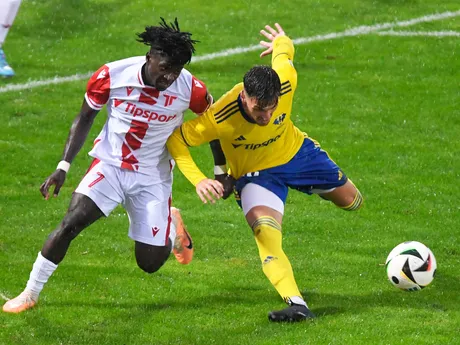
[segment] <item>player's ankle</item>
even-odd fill
[[[36,302],[38,301],[39,297],[39,293],[33,291],[29,288],[26,287],[23,292],[25,294],[29,295],[31,299],[35,301]]]
[[[302,305],[308,308],[308,306],[304,299],[300,296],[291,296],[286,299],[287,303],[291,305],[291,304]]]

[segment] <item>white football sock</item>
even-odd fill
[[[293,296],[289,298],[291,302],[292,303],[300,305],[303,305],[307,307],[308,308],[307,304],[303,299],[302,297],[298,296]]]
[[[29,292],[36,301],[39,295],[50,276],[51,276],[58,266],[52,262],[42,256],[41,252],[39,252],[36,260],[33,266],[25,291]]]

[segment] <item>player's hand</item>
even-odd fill
[[[216,180],[206,178],[199,182],[196,186],[196,191],[202,202],[205,203],[209,202],[214,203],[223,196],[224,190],[222,183]]]
[[[221,174],[219,175],[215,175],[215,180],[219,181],[223,186],[223,190],[224,190],[222,198],[225,200],[226,199],[233,193],[233,189],[236,181],[231,175],[225,174]]]
[[[66,173],[64,170],[58,169],[57,169],[50,175],[40,187],[40,191],[44,198],[47,200],[49,199],[49,191],[50,187],[54,185],[55,186],[53,196],[57,197],[61,188],[65,181],[66,177]]]
[[[269,42],[264,41],[260,41],[260,45],[261,45],[267,49],[261,53],[260,56],[261,58],[272,53],[273,49],[273,41],[276,37],[281,36],[285,36],[285,32],[284,31],[278,23],[275,23],[276,30],[269,25],[265,25],[265,31],[263,28],[260,32],[262,35],[266,37],[269,41]]]
[[[207,92],[206,97],[206,99],[208,103],[208,108],[212,105],[214,101],[213,97],[211,93]]]

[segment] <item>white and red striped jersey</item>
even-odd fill
[[[145,85],[142,79],[141,70],[146,60],[145,56],[139,56],[108,63],[95,72],[88,82],[85,100],[92,109],[99,110],[106,104],[107,106],[108,118],[102,130],[96,139],[95,144],[89,155],[109,164],[157,177],[161,180],[170,178],[170,157],[166,147],[166,141],[176,127],[180,126],[183,121],[183,114],[188,108],[198,114],[204,112],[208,106],[206,85],[184,68],[177,79],[166,91],[159,91],[153,87]]]

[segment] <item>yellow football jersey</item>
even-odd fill
[[[186,177],[195,185],[205,177],[193,162],[187,146],[196,146],[219,138],[232,176],[238,178],[244,174],[281,165],[288,162],[299,150],[304,140],[304,134],[291,122],[291,114],[293,98],[297,83],[297,73],[293,66],[294,48],[292,41],[286,36],[279,36],[273,41],[272,67],[280,77],[281,85],[281,94],[277,108],[267,126],[259,126],[245,113],[240,96],[244,83],[237,84],[206,111],[203,115],[185,123],[175,131],[168,141],[168,148],[171,154]]]

